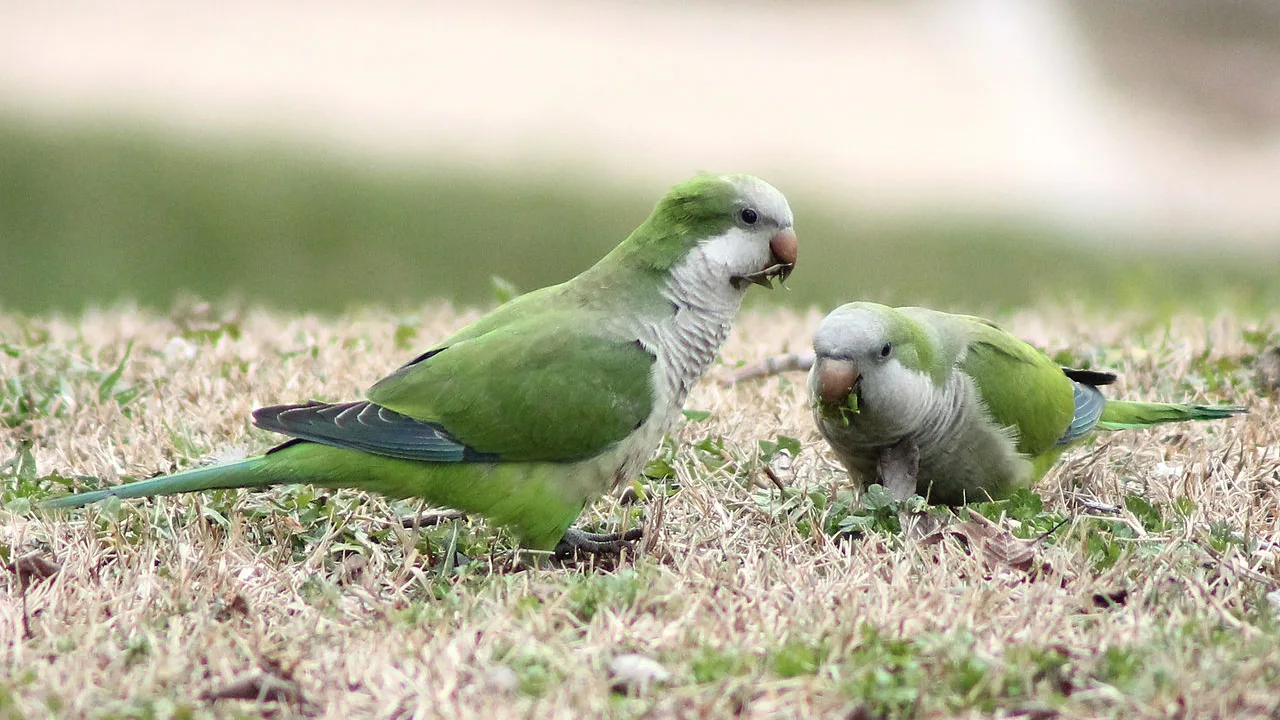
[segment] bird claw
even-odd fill
[[[621,533],[591,533],[573,528],[569,528],[553,551],[553,557],[560,559],[571,558],[578,554],[603,555],[616,555],[642,537],[643,531],[637,528]]]

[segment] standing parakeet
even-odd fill
[[[897,496],[914,492],[936,503],[953,505],[1002,498],[1042,477],[1070,444],[1096,430],[1140,428],[1166,422],[1219,419],[1246,411],[1239,407],[1108,401],[1097,388],[1115,381],[1112,373],[1061,368],[1045,354],[983,319],[913,307],[895,308],[869,303],[850,303],[826,315],[814,335],[815,359],[807,382],[815,420],[821,432],[855,480],[884,483]]]
[[[362,489],[396,497],[411,497],[481,515],[514,531],[525,548],[540,549],[598,548],[600,538],[569,528],[585,505],[615,484],[636,475],[679,413],[687,394],[703,375],[726,337],[748,286],[786,278],[796,262],[798,248],[791,209],[783,195],[768,183],[748,175],[699,175],[670,189],[645,222],[603,259],[571,280],[517,297],[467,326],[373,385],[366,400],[334,404],[317,402],[260,408],[252,415],[257,426],[292,437],[259,457],[46,501],[43,507],[77,507],[112,496],[129,498],[212,489],[300,483]]]

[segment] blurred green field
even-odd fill
[[[657,197],[604,184],[593,187],[581,174],[566,181],[547,171],[496,177],[455,167],[380,166],[273,141],[197,140],[100,123],[50,126],[12,119],[0,121],[0,308],[31,313],[68,312],[127,300],[162,309],[183,293],[213,300],[236,298],[284,309],[331,312],[371,303],[396,307],[442,298],[466,305],[493,302],[495,274],[524,290],[569,278],[603,254],[644,218]],[[984,312],[1061,299],[1092,305],[1166,308],[1223,306],[1242,312],[1280,306],[1280,252],[1263,259],[1129,250],[1098,237],[1087,240],[1039,222],[977,217],[883,217],[848,208],[833,208],[791,191],[803,252],[789,292],[753,293],[753,303],[831,306],[851,298],[933,304]]]

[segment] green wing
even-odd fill
[[[973,378],[980,394],[998,424],[1018,429],[1018,452],[1034,457],[1054,449],[1071,425],[1075,412],[1073,383],[1051,359],[1038,350],[987,321],[979,318],[962,317],[968,326],[970,341],[960,368]]]
[[[581,308],[557,313],[543,312],[478,333],[458,333],[448,345],[432,350],[374,385],[367,397],[373,403],[412,418],[441,426],[449,435],[479,453],[510,461],[571,461],[593,456],[624,439],[650,416],[653,404],[651,377],[654,358],[634,336],[601,332],[609,318]]]

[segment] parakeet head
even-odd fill
[[[798,248],[792,212],[785,198],[776,188],[756,177],[744,174],[720,175],[702,174],[676,185],[661,199],[648,219],[619,248],[620,253],[650,269],[665,272],[681,265],[689,266],[692,258],[700,280],[715,284],[723,283],[740,293],[752,283],[770,287],[773,278],[786,279],[796,263]]]
[[[927,388],[936,353],[929,329],[891,308],[871,303],[850,303],[834,310],[820,324],[814,335],[815,362],[810,374],[809,385],[811,400],[825,418],[847,424],[862,413],[892,414],[899,405],[910,402],[915,393]]]

